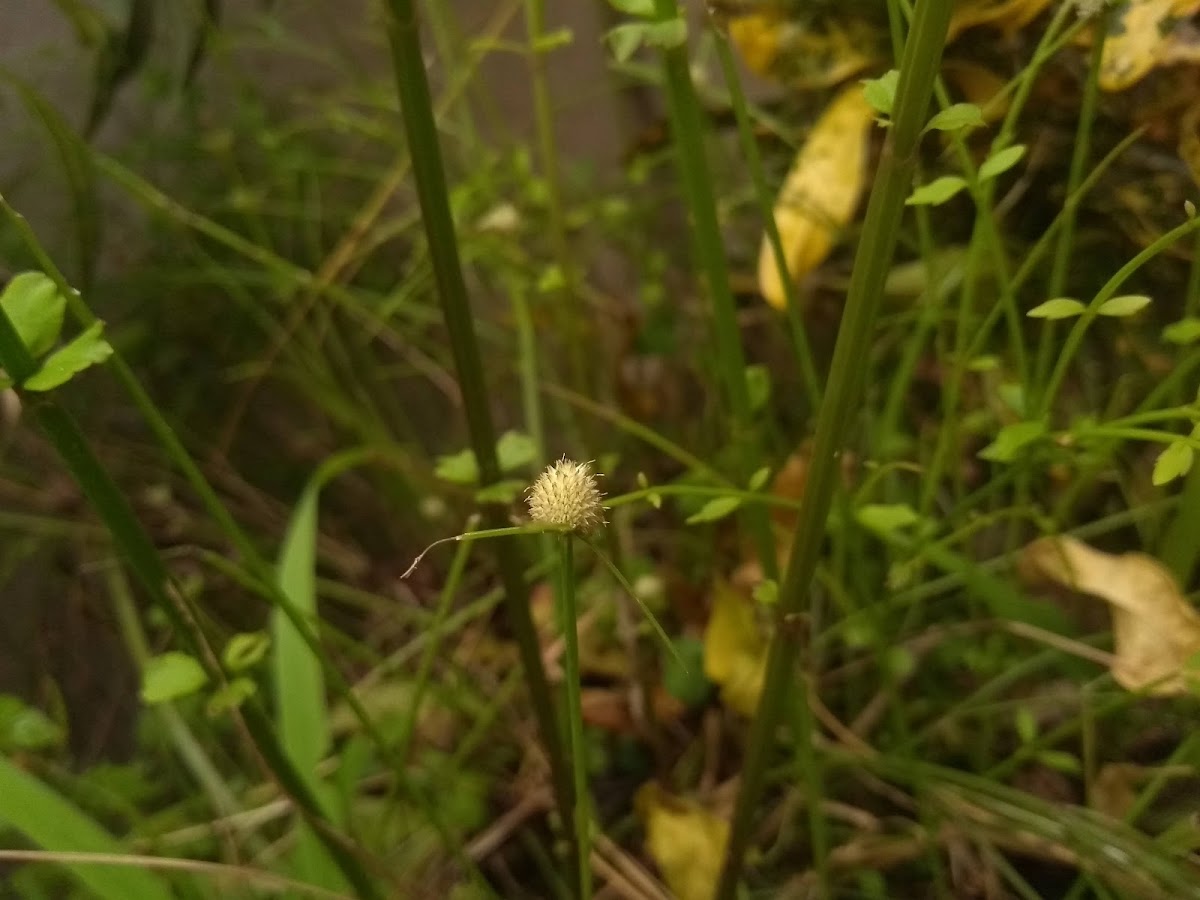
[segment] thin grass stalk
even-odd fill
[[[572,383],[577,390],[586,390],[590,388],[587,342],[580,329],[587,320],[580,313],[579,269],[571,255],[563,200],[558,147],[555,133],[552,100],[546,68],[546,54],[553,49],[545,46],[546,0],[525,0],[524,9],[529,46],[528,50],[537,152],[545,183],[550,235],[555,261],[562,277],[561,297],[553,305],[558,312],[562,340],[566,345],[570,360]]]
[[[744,483],[761,464],[760,438],[754,422],[745,375],[745,363],[713,185],[706,154],[706,125],[691,79],[686,40],[679,45],[662,50],[669,116],[674,143],[674,153],[689,213],[695,262],[705,275],[712,313],[716,347],[716,363],[732,418],[732,441],[736,454],[739,482]],[[755,544],[760,563],[768,577],[776,579],[778,566],[769,519],[762,510],[745,510],[743,516]],[[669,24],[681,17],[676,0],[654,0],[656,21]]]
[[[488,404],[488,394],[459,256],[457,239],[449,204],[445,174],[420,43],[413,0],[387,0],[388,32],[395,78],[432,265],[461,388],[470,438],[483,486],[494,483],[501,476],[495,453],[495,434]],[[571,821],[574,793],[556,723],[556,718],[515,544],[510,541],[493,542],[505,594],[505,608],[509,625],[517,642],[534,712],[550,760],[556,797],[564,827]],[[489,509],[484,525],[502,528],[504,519],[499,509]],[[572,868],[581,864],[577,846],[572,838]]]
[[[92,451],[82,430],[70,415],[50,397],[25,395],[25,400],[41,428],[104,523],[127,564],[166,617],[179,639],[198,660],[214,683],[221,684],[225,677],[194,621],[176,606],[169,593],[173,582],[168,569],[122,493]],[[365,898],[380,897],[375,884],[352,851],[349,842],[332,827],[316,799],[280,747],[269,720],[258,701],[251,697],[240,710],[251,744],[271,774],[319,836],[348,882]],[[38,368],[5,312],[0,308],[0,364],[19,385]]]
[[[587,787],[587,755],[584,740],[582,712],[580,654],[578,635],[578,609],[575,590],[574,553],[574,536],[568,532],[554,537],[558,552],[559,580],[558,594],[560,626],[563,638],[563,679],[566,707],[568,751],[571,759],[574,791],[574,810],[570,821],[583,863],[578,867],[578,896],[583,900],[592,897],[591,868],[587,861],[590,857],[590,824],[589,797]]]
[[[1108,30],[1109,13],[1106,6],[1095,18],[1092,39],[1093,43],[1079,116],[1067,184],[1066,199],[1062,212],[1062,220],[1046,292],[1047,299],[1061,296],[1065,290],[1074,241],[1078,201],[1078,189],[1084,178],[1091,148],[1091,140],[1099,96],[1099,76]],[[1041,403],[1040,386],[1045,383],[1050,370],[1058,323],[1048,319],[1043,325],[1039,341],[1033,381],[1029,386],[1034,400],[1030,405],[1035,419],[1047,411]]]
[[[869,202],[817,427],[808,480],[793,538],[790,559],[777,604],[776,629],[770,645],[762,696],[752,725],[742,773],[742,783],[733,817],[727,854],[717,892],[718,900],[731,900],[735,896],[782,710],[788,699],[805,702],[804,691],[795,692],[794,667],[803,631],[798,626],[824,540],[826,522],[839,475],[841,453],[850,425],[857,414],[886,273],[890,267],[907,196],[910,191],[920,137],[946,37],[951,10],[951,0],[923,0],[917,6],[901,63],[893,123],[883,150]],[[797,735],[796,740],[811,740],[811,735]]]
[[[778,272],[788,273],[787,261],[773,208],[773,199],[769,190],[745,94],[727,36],[719,29],[713,27],[714,43],[729,94],[731,107],[734,113],[744,157],[748,166],[767,237]],[[815,364],[809,339],[800,311],[800,297],[795,280],[786,276],[782,279],[795,353],[805,391],[814,412],[820,407],[821,382]]]

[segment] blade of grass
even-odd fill
[[[101,237],[102,222],[98,202],[95,172],[89,151],[50,102],[29,84],[0,67],[0,76],[13,85],[29,112],[38,119],[51,139],[57,153],[68,185],[72,209],[71,219],[75,232],[80,280],[85,290],[92,280]]]
[[[102,827],[54,789],[20,768],[5,756],[0,755],[0,820],[20,831],[38,846],[50,851],[78,851],[119,854],[124,850],[121,844]],[[89,890],[104,900],[128,900],[135,897],[141,900],[170,900],[176,895],[162,879],[145,871],[131,868],[104,868],[75,864],[63,864],[67,871]]]
[[[457,238],[450,207],[438,133],[432,108],[413,0],[388,0],[385,7],[394,74],[430,256],[460,384],[472,448],[479,468],[481,486],[492,484],[501,477],[495,450],[495,434],[488,404],[488,394],[458,250]],[[575,797],[530,609],[515,544],[508,540],[493,543],[505,592],[505,612],[517,643],[534,711],[550,763],[560,815],[564,825],[572,821]],[[572,870],[583,864],[572,830],[568,829]],[[504,520],[499,510],[490,510],[484,524],[502,528]]]
[[[334,808],[316,774],[317,766],[329,750],[330,738],[326,689],[321,663],[309,650],[302,637],[282,610],[276,607],[271,613],[272,653],[276,717],[282,748],[325,810]],[[309,481],[294,509],[282,546],[278,566],[279,586],[298,613],[307,618],[314,631],[318,620],[316,589],[316,554],[319,495],[324,484],[350,467],[369,461],[374,456],[370,451],[352,450],[328,460]],[[293,858],[296,874],[304,880],[332,890],[345,888],[337,868],[316,834],[302,822]]]
[[[712,326],[716,347],[716,364],[732,420],[730,436],[738,466],[737,481],[743,484],[762,463],[760,436],[753,416],[745,373],[746,367],[711,174],[705,153],[707,126],[691,78],[686,37],[679,45],[662,48],[662,60],[675,159],[690,217],[690,235],[695,262],[703,272],[712,314]],[[761,508],[748,508],[740,513],[753,539],[761,566],[769,578],[778,578],[777,555],[768,517]],[[682,21],[676,0],[654,0],[654,19],[662,26]]]
[[[804,606],[824,539],[826,523],[839,473],[841,450],[858,408],[874,326],[886,274],[890,266],[916,160],[916,154],[952,11],[950,0],[924,0],[917,6],[901,63],[893,124],[886,141],[871,194],[816,431],[808,478],[776,614],[776,628],[770,644],[762,696],[751,729],[740,790],[732,821],[727,854],[717,892],[718,900],[732,900],[736,892],[781,713],[787,698],[806,703],[803,691],[793,691],[794,669],[802,632],[792,625]],[[808,735],[798,735],[797,740],[810,740]]]

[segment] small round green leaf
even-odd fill
[[[215,718],[227,711],[238,707],[258,690],[254,681],[244,676],[240,676],[231,680],[228,684],[213,694],[209,699],[206,705],[206,712],[210,717]]]
[[[1100,315],[1112,317],[1125,317],[1133,315],[1141,310],[1151,303],[1151,298],[1143,295],[1123,295],[1125,296],[1114,297],[1104,302],[1097,311]]]
[[[1013,145],[994,154],[985,160],[979,167],[978,176],[980,182],[988,181],[1007,171],[1017,164],[1025,154],[1026,145]]]
[[[730,514],[740,506],[743,501],[738,497],[718,497],[707,502],[701,509],[686,520],[686,524],[696,524],[716,521]]]
[[[69,381],[73,376],[95,364],[105,361],[113,352],[111,345],[101,337],[104,323],[97,321],[71,341],[50,355],[39,370],[25,381],[24,388],[30,391],[46,391],[51,390]]]
[[[1159,455],[1155,463],[1152,474],[1152,483],[1156,486],[1162,486],[1177,478],[1184,476],[1190,471],[1194,460],[1194,449],[1191,444],[1182,440],[1178,440],[1169,444]]]
[[[1086,310],[1086,306],[1080,301],[1074,298],[1058,297],[1044,302],[1028,311],[1026,315],[1032,318],[1040,318],[1052,320],[1070,318],[1080,315]]]
[[[265,632],[238,633],[232,636],[224,648],[222,659],[226,668],[232,672],[239,672],[252,667],[262,660],[270,646],[270,636]]]
[[[143,670],[140,696],[144,703],[151,705],[167,702],[195,693],[207,683],[207,676],[200,664],[192,657],[182,652],[173,651],[148,659]]]
[[[905,201],[905,205],[939,205],[946,202],[967,186],[967,182],[959,176],[942,176],[927,184],[917,188]]]
[[[958,103],[950,106],[934,115],[927,125],[925,130],[951,131],[985,125],[981,109],[976,105],[969,103]]]
[[[1045,423],[1038,421],[1028,421],[1011,424],[1002,428],[993,442],[978,453],[980,458],[996,462],[1008,462],[1014,459],[1023,448],[1041,438],[1047,431]]]
[[[1200,338],[1200,318],[1188,317],[1164,327],[1162,334],[1162,340],[1179,345],[1191,344]]]
[[[892,69],[879,78],[863,80],[864,90],[864,97],[872,108],[882,115],[891,115],[894,105],[895,96],[899,75],[898,70]]]
[[[859,524],[876,534],[885,535],[914,526],[920,522],[920,517],[914,509],[906,504],[866,504],[856,510],[855,517]]]
[[[0,306],[8,316],[18,334],[33,357],[40,358],[55,344],[62,328],[66,301],[50,278],[40,272],[23,272],[13,277],[0,295]]]

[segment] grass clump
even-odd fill
[[[1179,101],[1196,72],[1156,65],[1184,19],[1154,18],[1146,5],[1041,3],[728,4],[694,20],[673,0],[612,0],[589,18],[533,0],[474,14],[442,3],[392,0],[309,24],[282,7],[184,20],[107,17],[80,3],[72,21],[97,66],[90,114],[75,120],[22,75],[5,81],[61,164],[65,219],[37,210],[23,184],[5,184],[0,245],[12,276],[0,300],[2,590],[14,597],[12,663],[0,672],[0,855],[20,896],[615,896],[1030,897],[1196,896],[1193,824],[1196,623],[1198,355],[1194,118]],[[270,88],[258,53],[312,67],[313,81]],[[59,635],[112,636],[106,656]],[[151,109],[163,130],[138,128],[136,109]]]

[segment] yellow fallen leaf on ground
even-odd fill
[[[678,900],[710,900],[714,895],[728,839],[729,824],[704,809],[697,803],[667,794],[654,782],[641,786],[635,798],[635,807],[646,831],[646,849],[657,865],[667,885]]]
[[[1107,91],[1118,91],[1132,86],[1158,65],[1200,60],[1200,44],[1194,27],[1186,18],[1200,10],[1200,0],[1131,0],[1112,14],[1108,35],[1103,50],[1099,80],[1100,87]]]
[[[752,602],[724,581],[717,581],[713,594],[713,608],[704,633],[704,670],[707,677],[721,687],[721,699],[730,708],[746,716],[753,716],[761,694],[765,675],[767,642],[757,623]]]
[[[979,25],[991,25],[1010,35],[1030,22],[1048,6],[1051,0],[960,0],[955,4],[948,30],[948,40],[952,40],[966,29]]]
[[[1186,669],[1189,658],[1200,651],[1200,615],[1188,602],[1170,572],[1158,561],[1143,553],[1108,554],[1070,537],[1038,539],[1024,550],[1021,562],[1022,573],[1029,579],[1050,581],[1108,602],[1113,623],[1115,659],[1111,672],[1117,683],[1131,691],[1143,690],[1160,695],[1180,694],[1188,690]]]
[[[863,191],[870,132],[875,113],[865,99],[861,85],[854,84],[841,92],[820,117],[799,153],[779,195],[774,211],[788,271],[793,279],[799,279],[813,270],[828,256],[838,232],[850,221]],[[760,292],[775,308],[786,308],[785,274],[780,272],[770,241],[764,236],[759,255],[758,274]]]

